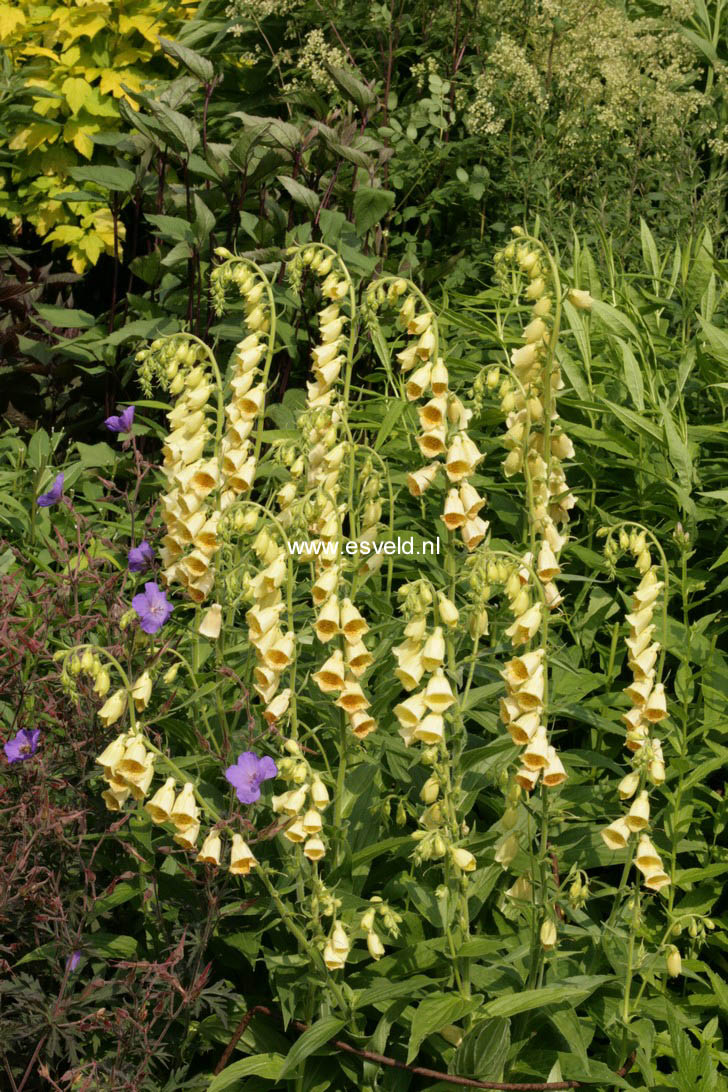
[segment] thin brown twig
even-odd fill
[[[558,1092],[564,1090],[586,1087],[582,1082],[575,1080],[568,1080],[556,1082],[522,1082],[518,1083],[481,1081],[476,1079],[453,1074],[447,1074],[424,1067],[414,1066],[375,1052],[356,1048],[341,1040],[333,1039],[328,1042],[341,1051],[352,1054],[374,1063],[392,1068],[401,1069],[416,1075],[442,1081],[464,1087],[487,1089],[497,1092]],[[214,1070],[214,1075],[218,1075],[226,1066],[235,1047],[247,1028],[253,1016],[259,1013],[271,1017],[276,1017],[276,1013],[265,1005],[256,1005],[247,1011],[239,1023]],[[637,1053],[633,1051],[623,1066],[614,1075],[622,1078],[630,1070]],[[304,1032],[308,1029],[308,1025],[293,1019],[290,1024],[296,1031]]]

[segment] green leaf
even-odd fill
[[[598,300],[593,300],[591,310],[592,314],[598,317],[611,332],[620,335],[626,332],[637,341],[640,340],[638,332],[631,320],[621,312],[605,302]]]
[[[121,959],[129,959],[136,954],[138,943],[136,939],[132,937],[99,931],[92,934],[89,939],[88,949],[91,954],[102,958]]]
[[[650,269],[652,273],[652,277],[653,289],[656,295],[659,294],[660,284],[659,280],[660,270],[660,264],[657,249],[654,238],[647,224],[642,217],[640,219],[640,228],[643,260],[646,268]]]
[[[28,445],[28,461],[31,467],[37,470],[47,462],[50,454],[50,440],[48,434],[43,428],[39,428],[33,434]]]
[[[194,194],[195,221],[194,225],[198,243],[202,244],[208,239],[215,226],[216,221],[214,215],[197,193]]]
[[[40,317],[55,327],[62,329],[88,328],[94,326],[97,320],[94,316],[85,311],[38,303],[35,308]]]
[[[163,103],[149,98],[146,103],[150,110],[163,125],[162,133],[163,137],[167,132],[190,156],[200,142],[200,134],[194,124],[184,115],[177,111],[173,110]]]
[[[77,442],[76,446],[80,456],[83,467],[87,469],[92,468],[111,466],[115,461],[117,457],[116,453],[106,442],[101,442],[92,445],[88,445],[81,442]]]
[[[644,386],[640,366],[629,344],[618,337],[616,339],[621,349],[625,382],[630,393],[632,400],[639,411],[644,411]]]
[[[355,192],[353,207],[355,228],[359,236],[364,237],[371,228],[380,221],[392,206],[395,200],[395,195],[392,191],[362,186]]]
[[[304,1060],[337,1035],[344,1025],[344,1021],[337,1017],[328,1016],[320,1019],[303,1033],[291,1048],[278,1075],[279,1080],[296,1072],[299,1066]]]
[[[192,49],[162,37],[158,36],[159,43],[166,54],[177,60],[204,84],[210,83],[214,77],[214,68],[211,62],[206,58]]]
[[[32,962],[37,960],[52,961],[56,958],[58,948],[58,944],[53,940],[42,945],[25,955],[13,965],[17,967],[29,962]]]
[[[476,1009],[482,1001],[482,995],[467,999],[455,994],[442,994],[423,1000],[417,1007],[412,1020],[407,1059],[409,1065],[417,1055],[420,1045],[427,1036],[439,1031],[442,1027],[455,1022]]]
[[[122,882],[115,885],[113,891],[101,896],[94,901],[91,913],[91,920],[96,918],[117,906],[129,901],[134,898],[140,895],[139,887],[126,882]]]
[[[478,1022],[465,1036],[456,1053],[453,1064],[452,1072],[485,1080],[497,1081],[502,1080],[503,1072],[510,1047],[510,1020],[496,1017],[489,1020]]]
[[[235,1062],[228,1066],[212,1080],[207,1088],[207,1092],[222,1092],[230,1088],[239,1088],[238,1081],[247,1076],[258,1076],[269,1080],[278,1081],[284,1061],[283,1055],[275,1053],[266,1053],[249,1057]]]
[[[407,404],[401,400],[397,399],[391,401],[387,408],[386,412],[378,431],[376,439],[373,446],[375,451],[378,451],[385,440],[391,436],[395,425],[406,408]]]
[[[285,175],[277,175],[278,180],[283,186],[291,197],[295,202],[304,206],[313,216],[317,212],[320,202],[318,195],[312,190],[290,177]]]
[[[122,192],[128,195],[134,187],[135,181],[135,174],[128,169],[111,166],[81,166],[72,168],[69,173],[77,181],[94,183],[105,189],[114,192]]]
[[[594,976],[576,976],[559,986],[550,986],[522,991],[497,998],[487,1003],[482,1010],[485,1015],[508,1017],[524,1012],[560,1004],[576,1005],[589,996],[604,983],[613,980],[613,975],[596,975]]]
[[[329,65],[324,61],[325,67],[334,82],[343,95],[351,101],[363,112],[367,111],[376,101],[376,96],[370,88],[346,69]]]
[[[277,145],[290,154],[298,148],[302,141],[302,134],[296,126],[273,117],[251,115],[241,111],[231,113],[230,117],[242,119],[246,129],[248,129],[262,138],[267,138],[267,142]]]

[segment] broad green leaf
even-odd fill
[[[278,180],[283,186],[291,197],[295,202],[304,206],[313,216],[317,212],[320,202],[318,195],[315,192],[296,180],[286,175],[279,175]]]
[[[135,183],[135,176],[133,172],[125,168],[103,165],[97,166],[83,166],[71,168],[70,174],[77,181],[95,183],[103,188],[113,192],[120,192],[130,195]]]
[[[115,461],[117,457],[117,453],[106,443],[102,441],[96,444],[90,445],[79,442],[76,445],[83,467],[87,469],[91,468],[111,466]]]
[[[483,999],[479,995],[469,999],[464,998],[459,995],[442,993],[437,996],[423,1000],[417,1007],[412,1020],[407,1059],[409,1065],[416,1056],[421,1044],[426,1037],[438,1031],[446,1025],[454,1023],[476,1009]]]
[[[207,1088],[207,1092],[224,1092],[231,1088],[236,1092],[245,1083],[241,1079],[251,1076],[256,1076],[269,1080],[278,1081],[284,1062],[283,1056],[276,1053],[268,1053],[253,1056],[239,1060],[227,1066],[222,1072],[215,1076]]]
[[[510,1046],[510,1023],[507,1019],[496,1017],[475,1024],[464,1038],[455,1055],[451,1072],[484,1080],[501,1081]]]
[[[28,445],[28,461],[31,467],[35,469],[40,469],[48,460],[50,453],[50,439],[45,429],[39,428],[33,434]]]
[[[93,955],[105,958],[116,959],[129,959],[136,954],[138,943],[136,939],[132,937],[99,931],[90,935],[88,939],[88,950]]]
[[[163,51],[180,62],[195,76],[203,83],[210,83],[214,77],[214,67],[209,60],[194,50],[160,36],[158,39]]]
[[[301,133],[295,125],[282,121],[278,118],[252,115],[238,110],[229,116],[243,120],[245,128],[290,153],[300,146],[303,138]]]
[[[362,237],[384,217],[394,203],[395,195],[393,191],[362,186],[355,191],[353,208],[355,225],[358,236]]]
[[[294,1044],[287,1055],[278,1075],[278,1079],[282,1080],[285,1076],[294,1074],[304,1060],[336,1036],[344,1026],[344,1021],[337,1017],[328,1016],[322,1018],[306,1030]]]
[[[560,1004],[576,1005],[585,999],[606,982],[614,980],[612,975],[596,975],[594,976],[576,976],[560,985],[527,990],[497,998],[485,1004],[481,1012],[486,1015],[508,1017],[524,1012]]]
[[[376,96],[365,84],[346,69],[329,65],[324,61],[325,66],[332,79],[340,91],[358,107],[360,111],[364,112],[376,103]]]
[[[89,328],[95,325],[97,320],[94,316],[85,311],[46,304],[36,303],[35,309],[42,319],[61,329]]]

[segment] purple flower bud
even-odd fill
[[[63,493],[64,475],[61,471],[57,476],[50,490],[38,497],[36,502],[39,507],[50,507],[58,503]]]
[[[134,417],[135,407],[129,406],[119,415],[112,415],[105,419],[104,424],[108,430],[120,434],[130,432]]]
[[[147,568],[154,560],[154,551],[146,540],[142,540],[137,547],[132,547],[128,552],[128,567],[130,572],[140,572]]]
[[[79,965],[81,958],[81,950],[76,950],[67,958],[66,968],[69,974],[75,972]]]

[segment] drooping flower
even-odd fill
[[[225,777],[235,789],[238,800],[242,803],[249,804],[258,800],[260,796],[260,783],[277,775],[277,768],[275,762],[268,756],[258,757],[254,752],[246,751],[239,755],[237,763],[225,769]]]
[[[147,568],[154,560],[154,551],[150,545],[146,540],[142,540],[137,547],[132,547],[128,552],[128,567],[130,572],[140,572]]]
[[[79,965],[81,958],[81,950],[76,950],[67,958],[66,968],[69,974],[75,972]]]
[[[165,623],[173,611],[173,605],[169,603],[166,597],[166,593],[157,586],[156,582],[146,582],[144,592],[132,597],[132,607],[139,617],[142,630],[148,634],[153,634],[159,631]]]
[[[12,763],[25,760],[34,754],[37,749],[40,733],[40,729],[21,729],[12,740],[7,741],[4,745],[4,752],[9,763]]]
[[[109,431],[120,434],[126,433],[131,431],[135,410],[135,406],[129,406],[119,415],[112,415],[105,419],[104,424]]]
[[[38,497],[36,502],[39,507],[50,507],[58,503],[63,493],[64,477],[63,471],[57,475],[51,488],[46,493],[42,494]]]

